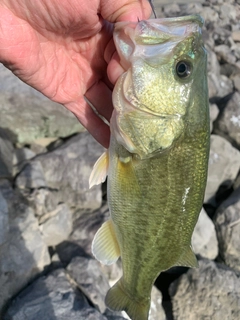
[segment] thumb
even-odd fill
[[[100,5],[100,12],[103,18],[108,21],[113,23],[121,21],[131,21],[144,20],[149,18],[151,14],[151,7],[148,0],[119,0],[115,1],[109,0],[101,0]]]

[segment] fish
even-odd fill
[[[113,91],[113,102],[114,108],[110,123],[111,134],[109,149],[97,160],[90,177],[90,185],[99,184],[108,176],[107,189],[110,217],[97,232],[92,243],[92,253],[101,263],[109,265],[117,261],[121,256],[123,276],[107,292],[105,300],[106,305],[110,310],[120,311],[124,310],[132,320],[148,320],[152,286],[161,272],[175,266],[197,267],[197,259],[191,248],[191,237],[202,206],[207,177],[209,150],[209,107],[207,77],[207,55],[202,38],[203,19],[198,15],[180,17],[116,23],[114,31],[114,40],[121,64],[125,71],[118,79]]]

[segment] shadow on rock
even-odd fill
[[[43,272],[44,268],[50,263],[50,258],[47,247],[42,238],[42,236],[39,230],[37,218],[34,216],[34,212],[28,205],[22,194],[14,190],[8,180],[0,180],[0,221],[5,232],[4,236],[1,238],[0,247],[0,285],[1,289],[0,296],[0,309],[2,314],[9,304],[11,298],[15,295],[22,289],[40,273]]]

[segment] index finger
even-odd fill
[[[120,0],[116,1],[108,0],[104,0],[106,1],[101,1],[101,7],[100,11],[103,18],[108,21],[113,23],[123,21],[134,21],[147,19],[150,17],[151,13],[151,6],[148,0]]]

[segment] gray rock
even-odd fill
[[[51,263],[53,267],[54,265],[54,268],[57,267],[55,268],[59,267],[57,268],[63,267],[63,264],[62,264],[60,259],[57,253],[54,253],[51,257]]]
[[[43,240],[38,227],[38,222],[31,208],[26,205],[22,197],[13,192],[10,187],[5,184],[1,184],[0,190],[8,206],[9,231],[7,235],[5,235],[5,242],[0,247],[0,314],[2,308],[7,301],[21,289],[50,263],[50,259],[47,247]]]
[[[46,147],[41,145],[37,143],[34,142],[37,140],[35,140],[31,143],[30,147],[33,152],[37,155],[39,154],[46,153],[48,151]]]
[[[233,188],[235,190],[240,187],[240,172],[234,183]]]
[[[211,98],[218,97],[220,98],[224,97],[233,92],[233,82],[229,78],[224,75],[218,75],[213,73],[209,73],[208,75],[208,79],[209,97]]]
[[[7,237],[9,229],[8,212],[8,206],[6,201],[1,192],[0,190],[0,248],[2,244],[7,241]]]
[[[221,74],[222,74],[226,76],[232,80],[233,82],[233,75],[237,73],[235,72],[238,72],[238,68],[237,70],[236,65],[237,64],[239,63],[237,61],[236,64],[232,65],[228,63],[221,64],[220,69]]]
[[[77,242],[68,239],[59,244],[55,249],[56,249],[56,254],[57,254],[61,264],[65,267],[69,264],[74,257],[86,257],[90,258],[92,256],[89,256],[81,246],[79,246]]]
[[[55,210],[48,213],[41,217],[40,222],[39,220],[40,226],[40,230],[43,236],[43,239],[45,243],[49,246],[55,246],[67,239],[70,234],[72,230],[72,214],[69,208],[66,204],[62,203],[63,204],[59,204]]]
[[[235,145],[239,147],[240,149],[240,93],[236,92],[235,92],[227,103],[225,108],[224,109],[221,113],[216,123],[216,133],[223,136]]]
[[[80,208],[90,208],[93,210],[100,207],[102,199],[101,185],[95,186],[91,189],[89,189],[89,177],[94,164],[98,158],[104,151],[103,147],[98,144],[86,131],[71,138],[65,143],[51,152],[38,156],[32,161],[30,163],[40,162],[42,166],[47,185],[47,187],[57,190],[62,201],[66,203],[71,207]]]
[[[213,122],[217,119],[219,112],[219,110],[216,104],[210,104],[210,111],[209,109],[210,113],[210,132],[212,132],[213,126]]]
[[[106,276],[111,287],[121,278],[122,274],[122,266],[120,258],[117,262],[111,265],[105,265],[101,264],[101,268],[103,272]]]
[[[237,74],[233,76],[232,81],[233,79],[234,86],[237,91],[240,91],[240,73],[237,73]]]
[[[227,24],[228,24],[232,21],[236,21],[237,16],[237,12],[235,6],[233,4],[227,3],[223,3],[220,7],[220,20],[222,25]]]
[[[50,138],[40,138],[36,140],[33,141],[30,146],[31,150],[37,154],[45,153],[56,148],[58,146],[63,143],[63,139],[54,137],[55,138],[48,137]]]
[[[199,14],[203,15],[203,7],[201,3],[205,2],[203,1],[194,1],[196,2],[191,1],[184,5],[183,3],[181,6],[181,11],[182,15],[190,14]]]
[[[207,53],[208,57],[207,62],[207,69],[209,73],[213,73],[217,75],[220,75],[220,66],[216,53],[207,46]]]
[[[30,149],[26,147],[22,148],[18,148],[13,151],[15,151],[13,159],[13,165],[19,165],[27,160],[29,160],[37,155]]]
[[[215,74],[211,74],[211,72],[208,76],[208,92],[210,100],[212,98],[216,98],[218,94],[218,86],[219,86],[218,82],[218,78]]]
[[[13,156],[14,152],[12,143],[10,140],[8,135],[4,129],[0,128],[0,178],[12,178],[13,164]]]
[[[153,286],[151,294],[151,302],[149,316],[149,320],[167,320],[165,312],[162,306],[162,295],[160,291],[154,286]]]
[[[106,316],[107,319],[110,320],[123,320],[128,319],[130,318],[126,315],[127,316],[123,315],[123,311],[122,313],[120,312],[114,312],[108,309],[107,308],[103,315]]]
[[[216,23],[215,23],[213,32],[213,36],[215,44],[215,45],[224,44],[225,44],[229,45],[229,38],[231,37],[231,33],[232,25],[234,24],[230,24],[228,20],[227,22],[225,19],[225,24],[224,26],[224,22],[219,24],[218,22],[220,21],[220,20]]]
[[[108,320],[105,316],[100,313],[95,309],[91,308],[86,308],[82,310],[81,309],[80,317],[78,316],[76,316],[73,320],[104,320]],[[116,319],[115,317],[111,319],[114,320],[118,320],[118,316]],[[64,318],[60,320],[65,320],[65,318]],[[71,320],[73,319],[71,317]]]
[[[216,5],[221,4],[225,1],[223,0],[208,0],[209,4],[212,5]],[[229,0],[231,2],[235,0]]]
[[[216,22],[219,21],[219,15],[217,11],[210,7],[204,7],[201,13],[202,16],[206,22],[206,23],[210,21],[212,22]]]
[[[168,17],[171,17],[177,15],[175,14],[180,14],[181,10],[179,5],[176,3],[172,3],[170,4],[166,4],[164,7],[164,15]]]
[[[75,320],[108,320],[96,310],[90,307],[86,299],[83,295],[70,280],[67,274],[62,268],[53,272],[46,277],[41,277],[24,290],[16,299],[9,308],[2,320],[34,320],[38,319],[45,320],[64,320],[68,319]]]
[[[201,3],[204,3],[205,0],[192,0],[189,4],[189,0],[175,0],[171,1],[167,0],[154,0],[156,1],[152,1],[158,18],[165,17],[173,17],[194,13],[201,13],[202,11],[202,7]]]
[[[108,219],[109,215],[109,210],[107,205],[103,205],[100,209],[96,210],[93,212],[80,211],[76,213],[76,218],[73,223],[73,231],[69,238],[70,241],[72,241],[80,247],[84,249],[87,254],[91,256],[92,254],[91,249],[92,241],[94,237],[95,234],[104,222]]]
[[[13,172],[14,176],[23,168],[27,161],[36,156],[36,154],[30,149],[25,147],[23,148],[18,148],[14,150],[13,163],[14,168],[13,166],[14,171]]]
[[[232,39],[237,42],[240,42],[240,31],[238,30],[236,30],[232,32]]]
[[[199,1],[194,1],[182,0],[172,1],[179,3],[180,11],[180,15],[196,14],[200,14],[203,18],[205,22],[205,25],[208,25],[210,21],[211,23],[215,23],[219,22],[219,10],[218,10],[213,6],[209,6],[209,5],[205,0]],[[176,12],[172,12],[172,16],[178,16]]]
[[[219,58],[219,60],[223,60],[222,61],[230,64],[234,64],[236,62],[236,58],[229,47],[230,46],[228,46],[224,44],[220,44],[222,45],[215,46],[214,50],[217,55]]]
[[[204,261],[199,261],[199,268],[195,269],[189,269],[187,273],[183,275],[170,286],[170,293],[172,300],[174,320],[181,320],[185,319],[192,320],[201,320],[205,319],[218,320],[236,320],[240,319],[240,279],[233,270],[218,264],[216,264],[212,261],[202,260]]]
[[[205,195],[205,202],[210,202],[214,201],[215,195],[220,185],[224,183],[225,186],[230,187],[233,183],[237,176],[240,166],[240,152],[231,145],[228,141],[221,137],[216,135],[211,135],[211,142],[209,164],[207,185]]]
[[[234,42],[235,41],[231,38],[233,37],[230,37],[229,40],[231,47],[232,52],[236,58],[237,60],[239,60],[240,57],[240,43],[236,42],[238,43]],[[234,73],[239,73],[239,65],[239,61],[237,61],[234,65],[235,66],[237,66],[238,67],[237,71],[236,68]]]
[[[7,179],[0,179],[0,191],[5,200],[6,201],[7,201],[9,207],[9,203],[10,201],[10,208],[11,206],[11,200],[13,197],[13,189],[11,181]],[[9,212],[9,208],[8,207],[8,210]]]
[[[34,190],[27,193],[26,194],[28,200],[31,207],[33,208],[35,215],[39,218],[56,209],[56,208],[58,204],[61,200],[59,195],[57,191],[46,188],[40,188],[38,189],[34,189]]]
[[[75,257],[68,266],[67,270],[72,278],[76,281],[81,290],[93,304],[101,313],[105,313],[106,307],[104,300],[107,292],[110,287],[107,279],[104,274],[101,270],[100,264],[97,260],[84,257]]]
[[[156,2],[156,4],[164,5],[169,3],[169,0],[158,0],[154,2]],[[173,3],[177,3],[181,4],[188,3],[188,0],[174,0],[170,1]],[[206,0],[192,0],[191,2],[195,3],[196,2],[202,3]]]
[[[37,188],[46,187],[46,183],[42,165],[40,161],[33,161],[26,164],[17,177],[15,181],[15,185],[20,189],[33,189]]]
[[[208,216],[204,209],[202,209],[200,213],[199,218],[194,230],[192,238],[192,245],[193,251],[197,254],[201,255],[202,257],[214,260],[217,257],[218,253],[218,244],[215,227],[212,221]]]
[[[66,110],[62,105],[52,102],[37,91],[23,83],[7,69],[0,64],[0,112],[1,116],[0,121],[0,127],[7,128],[13,132],[16,136],[16,140],[21,143],[30,143],[35,140],[42,137],[66,137],[72,134],[83,130],[83,128],[72,113]]]
[[[240,187],[232,193],[230,197],[225,200],[217,210],[214,219],[215,224],[218,238],[220,255],[226,265],[240,271],[240,217]]]

